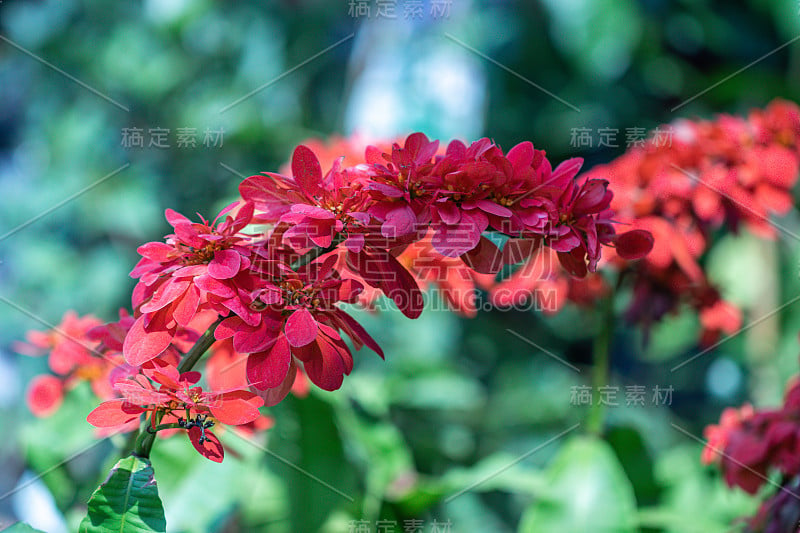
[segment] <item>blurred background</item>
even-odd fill
[[[20,519],[50,533],[76,530],[89,496],[116,455],[114,438],[75,455],[96,441],[85,416],[95,404],[88,388],[75,388],[54,417],[35,419],[24,403],[24,386],[47,362],[14,354],[10,346],[30,329],[46,329],[70,309],[111,321],[129,303],[137,246],[168,234],[164,208],[210,217],[235,198],[242,177],[279,168],[303,139],[357,134],[366,139],[388,139],[416,130],[441,139],[491,137],[505,149],[529,139],[553,161],[582,155],[588,168],[622,154],[632,133],[685,117],[709,117],[718,112],[743,113],[778,96],[800,102],[800,8],[797,1],[627,0],[400,0],[150,1],[1,0],[0,13],[0,528]],[[636,503],[620,511],[642,531],[727,531],[733,518],[753,512],[757,503],[742,492],[726,490],[716,470],[699,464],[700,443],[670,426],[676,422],[696,436],[730,404],[776,405],[788,378],[796,372],[800,307],[788,306],[676,373],[668,369],[697,351],[697,317],[681,313],[656,328],[646,349],[638,332],[617,328],[610,384],[619,388],[618,405],[609,409],[611,457],[560,435],[587,415],[570,397],[589,380],[508,331],[512,329],[581,369],[588,369],[597,316],[568,307],[557,315],[487,310],[471,321],[446,311],[427,311],[413,323],[393,312],[358,317],[386,350],[386,363],[365,349],[341,391],[289,399],[270,411],[277,420],[265,443],[269,453],[235,440],[228,442],[240,454],[219,465],[203,460],[180,438],[158,444],[153,461],[170,532],[517,531],[526,508],[550,500],[553,531],[590,531],[557,512],[560,498],[571,498],[592,484]],[[754,319],[800,293],[797,273],[800,251],[795,241],[763,242],[745,234],[724,237],[707,259],[712,279]],[[625,406],[628,386],[645,387],[646,405]],[[780,223],[800,233],[796,211]],[[276,453],[325,483],[285,465]]]

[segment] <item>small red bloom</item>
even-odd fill
[[[251,221],[254,209],[252,203],[245,203],[234,217],[228,216],[219,223],[219,218],[235,206],[235,203],[223,210],[213,222],[194,223],[172,210],[167,210],[167,219],[174,228],[174,234],[168,235],[165,243],[151,242],[138,248],[143,257],[130,274],[140,280],[133,293],[133,304],[138,316],[124,340],[123,352],[127,361],[133,365],[138,365],[157,356],[169,347],[181,327],[188,327],[200,312],[211,309],[226,315],[229,309],[240,308],[236,277],[249,269],[251,252],[247,237],[239,233]]]
[[[38,417],[46,417],[52,415],[60,406],[63,400],[64,390],[64,382],[55,376],[49,375],[39,375],[34,378],[28,386],[26,398],[29,407],[32,413]]]
[[[751,417],[754,413],[753,407],[748,403],[739,408],[727,408],[723,410],[718,425],[710,425],[706,427],[703,434],[707,441],[706,445],[702,452],[701,461],[705,464],[710,464],[721,459],[723,451],[728,445],[731,433],[740,429],[743,422]]]
[[[151,426],[156,430],[155,413],[162,413],[161,423],[177,423],[188,430],[188,436],[197,450],[207,458],[219,462],[223,457],[222,447],[215,435],[208,429],[217,421],[229,425],[239,425],[251,423],[261,416],[258,408],[263,405],[262,399],[247,390],[230,390],[218,392],[204,391],[197,383],[201,377],[198,371],[179,373],[176,367],[159,359],[154,359],[142,364],[142,373],[128,379],[117,382],[115,387],[124,398],[102,403],[88,415],[87,420],[96,427],[114,427],[126,425],[137,419],[144,413],[150,413]]]
[[[254,203],[261,212],[257,217],[259,222],[268,223],[286,222],[292,226],[283,236],[299,251],[304,251],[316,246],[329,247],[338,234],[344,232],[346,236],[345,245],[358,251],[364,244],[364,227],[370,223],[370,217],[365,211],[369,199],[362,187],[366,174],[354,167],[342,169],[340,160],[335,161],[330,171],[324,176],[318,157],[307,146],[299,145],[294,152],[291,165],[292,178],[271,173],[248,177],[240,186],[240,192],[243,198]]]
[[[754,495],[764,484],[769,475],[776,471],[789,478],[800,475],[800,458],[797,453],[800,442],[800,382],[794,380],[787,390],[783,406],[775,409],[753,410],[749,405],[737,410],[727,410],[723,413],[719,426],[709,426],[706,431],[709,442],[703,456],[704,462],[714,461],[720,451],[722,456],[719,460],[725,479],[729,486],[737,486]]]

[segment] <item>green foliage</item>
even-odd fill
[[[93,494],[88,504],[88,513],[80,527],[80,533],[135,533],[166,532],[166,524],[163,506],[159,498],[153,469],[149,460],[132,455],[119,461],[112,469],[107,480],[102,483]]]
[[[19,522],[4,530],[2,530],[6,533],[44,533],[37,529],[32,528],[30,525],[23,523]]]
[[[523,517],[519,529],[520,533],[531,533],[541,531],[571,533],[579,533],[590,531],[600,533],[633,533],[636,529],[636,502],[631,484],[611,448],[605,442],[589,437],[578,437],[565,443],[546,473],[548,488],[531,506]]]
[[[50,208],[128,162],[128,168],[0,242],[0,295],[52,324],[70,307],[110,321],[121,306],[129,306],[136,246],[172,231],[162,216],[165,208],[211,216],[234,195],[241,176],[277,169],[294,145],[310,136],[348,133],[344,117],[357,98],[353,84],[371,63],[381,65],[382,93],[396,87],[400,99],[374,112],[387,121],[394,110],[403,127],[464,138],[487,133],[506,148],[529,138],[555,161],[583,155],[587,168],[609,160],[625,148],[625,130],[716,112],[742,113],[779,95],[799,102],[797,42],[777,51],[674,112],[670,109],[784,44],[800,31],[796,2],[771,0],[738,4],[717,0],[697,2],[563,1],[454,2],[450,20],[408,26],[400,39],[391,34],[404,21],[353,20],[345,1],[235,2],[146,1],[110,4],[101,0],[24,2],[0,1],[0,34],[130,108],[123,111],[4,42],[0,42],[0,235]],[[344,532],[350,519],[454,519],[453,531],[512,531],[523,516],[543,533],[618,520],[622,532],[637,527],[668,533],[729,532],[733,520],[756,510],[755,499],[727,488],[717,474],[699,464],[700,446],[669,426],[675,420],[696,436],[728,405],[777,403],[788,378],[796,372],[800,306],[795,303],[674,373],[668,369],[697,352],[698,317],[683,312],[652,328],[648,347],[622,321],[612,360],[611,384],[674,385],[675,405],[644,409],[609,408],[608,445],[582,439],[555,442],[508,469],[508,464],[586,415],[585,408],[570,405],[570,388],[587,384],[593,317],[575,306],[551,318],[536,312],[482,312],[472,321],[428,309],[414,324],[392,312],[359,318],[387,352],[385,363],[365,349],[341,391],[291,399],[269,411],[277,426],[253,447],[230,433],[219,435],[228,449],[224,464],[212,464],[197,455],[183,436],[157,441],[152,457],[171,532],[258,531],[281,533],[326,530]],[[114,463],[125,443],[121,435],[97,444],[85,417],[95,403],[86,387],[71,389],[57,415],[36,420],[26,411],[22,385],[35,373],[48,371],[43,359],[13,358],[0,403],[2,486],[10,489],[21,471],[37,473],[74,531],[102,467]],[[745,325],[800,293],[800,248],[792,238],[769,243],[743,232],[737,236],[718,236],[705,265],[726,296],[746,306],[776,302],[762,310],[746,310]],[[467,120],[445,121],[439,110],[458,101],[447,77],[445,103],[434,103],[422,59],[439,54],[466,66],[481,106],[457,110],[480,130],[462,126]],[[742,382],[729,396],[718,397],[707,392],[708,368],[721,354],[736,363]],[[0,302],[0,353],[26,330],[46,326]],[[122,128],[169,128],[170,149],[122,147]],[[443,37],[447,32],[515,72],[581,108],[577,114],[537,88]],[[605,488],[623,498],[599,509],[593,504],[569,518],[577,497]],[[582,368],[578,374],[507,332],[510,328]],[[592,128],[594,147],[570,147],[571,128]],[[177,148],[176,129],[197,128],[198,148]],[[617,148],[597,147],[597,128],[618,128]],[[206,128],[225,130],[223,147],[199,146]],[[358,37],[277,79],[352,31]],[[273,79],[277,81],[223,114],[220,109]],[[779,223],[799,235],[800,220],[794,214]],[[302,473],[299,468],[340,491],[352,501]]]

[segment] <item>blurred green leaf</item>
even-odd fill
[[[659,488],[656,482],[653,471],[653,460],[641,434],[634,427],[614,427],[607,432],[606,439],[614,450],[634,490],[637,502],[641,505],[657,500]]]
[[[520,533],[542,532],[565,533],[601,532],[616,533],[634,532],[636,503],[632,487],[610,446],[604,442],[590,437],[580,437],[571,440],[565,444],[547,471],[549,489],[545,499],[537,499],[525,513],[519,528]]]
[[[4,530],[2,530],[6,533],[45,533],[34,528],[27,524],[19,522]]]
[[[731,531],[731,526],[734,520],[743,516],[751,515],[757,510],[757,499],[741,490],[730,490],[724,483],[716,470],[703,466],[699,460],[701,446],[694,444],[684,444],[663,452],[656,462],[655,472],[658,482],[665,487],[658,507],[643,508],[639,514],[639,522],[641,526],[658,528],[668,533],[723,533]]]
[[[153,469],[149,460],[132,455],[121,460],[113,467],[107,480],[100,485],[89,500],[88,514],[80,526],[80,533],[127,533],[166,532],[166,523],[163,506],[159,498]]]
[[[355,494],[354,471],[348,467],[339,430],[334,422],[335,418],[333,408],[328,404],[313,394],[301,400],[291,396],[282,402],[282,407],[291,409],[296,418],[296,431],[289,440],[273,440],[275,456],[266,458],[270,466],[286,483],[291,513],[291,531],[318,531],[334,510],[353,502]],[[277,417],[277,425],[287,422],[281,415]]]

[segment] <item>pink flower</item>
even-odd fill
[[[172,210],[167,210],[166,215],[175,232],[167,237],[164,243],[152,242],[139,247],[138,251],[143,256],[130,275],[140,279],[133,293],[133,305],[137,312],[137,317],[124,341],[123,352],[127,361],[133,365],[138,365],[157,356],[169,347],[181,327],[186,328],[204,309],[227,314],[229,309],[240,309],[237,277],[249,269],[251,251],[247,237],[238,233],[252,220],[253,204],[245,203],[234,217],[228,216],[219,223],[219,218],[235,206],[235,203],[223,210],[213,222],[194,223]]]
[[[334,268],[337,261],[336,255],[329,255],[325,258],[293,270],[280,260],[269,258],[254,265],[263,278],[255,295],[258,318],[249,323],[239,316],[227,317],[217,328],[214,336],[218,339],[233,338],[233,347],[237,352],[250,354],[247,360],[247,377],[253,389],[260,394],[264,393],[267,404],[276,403],[288,393],[297,374],[298,363],[302,363],[305,372],[313,383],[326,390],[334,390],[340,387],[344,376],[350,373],[353,363],[352,356],[339,331],[346,333],[358,349],[365,344],[383,357],[381,349],[359,323],[335,305],[340,302],[349,303],[355,302],[363,287],[358,281],[342,278]]]
[[[64,390],[64,382],[56,376],[48,375],[38,375],[29,383],[26,398],[27,403],[33,414],[38,417],[48,417],[58,410],[63,400]]]
[[[86,419],[93,425],[102,428],[123,426],[137,419],[144,413],[150,413],[151,427],[155,428],[155,412],[164,413],[160,423],[175,423],[188,430],[188,436],[196,450],[210,460],[221,462],[225,454],[218,439],[209,429],[217,421],[229,425],[239,425],[251,423],[261,416],[258,409],[264,402],[250,391],[234,390],[218,392],[209,392],[196,385],[201,376],[197,371],[179,373],[176,367],[156,358],[142,365],[142,373],[130,379],[118,382],[115,386],[124,398],[104,402],[90,413]]]
[[[110,398],[114,396],[112,385],[114,379],[126,375],[132,369],[124,361],[119,352],[108,348],[97,339],[94,333],[103,327],[98,319],[92,316],[79,317],[75,312],[69,311],[64,316],[60,324],[51,330],[43,332],[37,331],[27,332],[29,343],[16,343],[14,347],[20,353],[35,356],[48,354],[48,364],[55,375],[38,375],[29,385],[27,397],[29,407],[35,415],[43,417],[50,416],[58,409],[65,393],[83,381],[89,382],[94,393],[101,398]]]
[[[345,244],[348,248],[359,249],[364,245],[364,227],[370,223],[370,217],[365,211],[369,199],[363,189],[365,174],[354,168],[342,169],[340,160],[335,161],[330,171],[324,176],[317,156],[306,146],[300,145],[295,149],[291,163],[292,178],[276,174],[259,175],[248,178],[240,185],[240,192],[243,198],[254,203],[261,212],[257,217],[260,222],[284,222],[290,224],[290,228],[284,235],[299,252],[318,246],[324,248],[331,246],[334,238],[341,232],[346,234]]]

